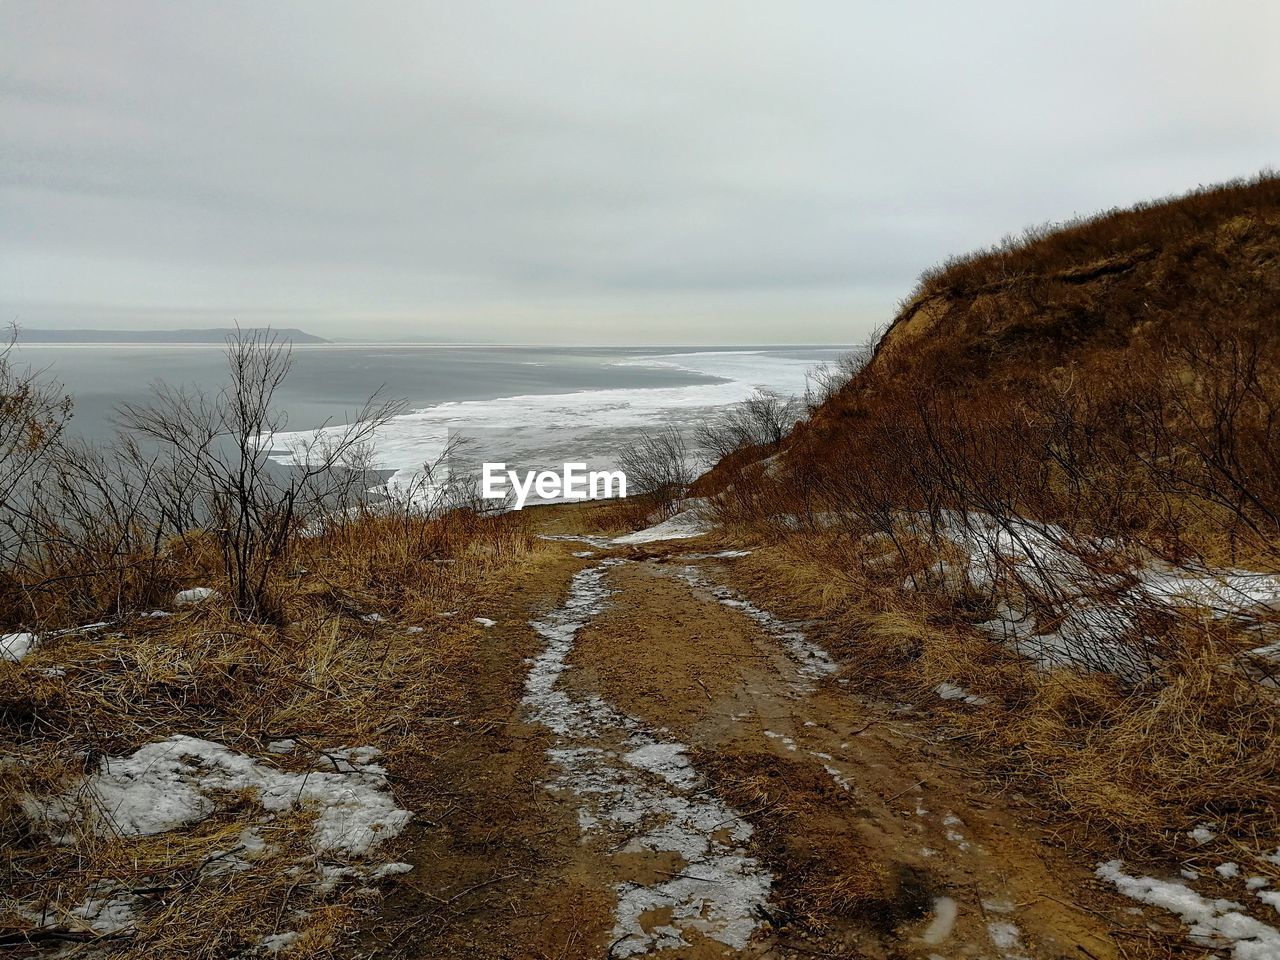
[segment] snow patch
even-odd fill
[[[539,534],[537,539],[554,542],[582,543],[598,549],[607,549],[611,542],[608,538],[600,536],[568,534]],[[590,553],[587,551],[579,551],[575,556],[584,553]]]
[[[278,953],[292,946],[299,937],[299,933],[295,931],[287,931],[265,937],[260,941],[260,945],[267,953]]]
[[[203,820],[218,809],[218,795],[234,791],[252,791],[265,811],[275,813],[299,808],[317,812],[311,841],[317,853],[365,854],[383,840],[398,835],[412,815],[393,803],[381,768],[366,766],[357,769],[350,759],[351,772],[310,771],[302,775],[278,770],[220,744],[183,735],[175,736],[143,746],[128,757],[104,759],[98,772],[88,776],[66,794],[42,801],[29,797],[23,802],[28,814],[56,831],[58,825],[83,821],[101,835],[153,835]],[[352,751],[358,763],[368,751]]]
[[[953,898],[946,896],[935,898],[932,918],[920,936],[921,941],[928,945],[935,946],[944,942],[951,936],[958,914],[958,904]]]
[[[987,923],[987,933],[992,943],[1006,960],[1030,960],[1026,952],[1021,940],[1021,933],[1017,925],[1009,921],[992,921]]]
[[[909,532],[925,537],[940,535],[962,553],[960,562],[942,561],[921,576],[903,583],[908,590],[925,584],[956,592],[973,591],[998,598],[996,615],[979,628],[1045,668],[1083,667],[1137,680],[1150,672],[1154,655],[1144,625],[1152,613],[1192,607],[1219,618],[1252,619],[1265,612],[1280,609],[1280,577],[1231,568],[1177,567],[1156,561],[1142,562],[1122,556],[1121,544],[1105,539],[1084,540],[1056,525],[1014,518],[1000,519],[984,514],[942,511],[936,516],[905,514],[896,518]],[[1255,659],[1267,661],[1272,649],[1267,645],[1252,652]],[[1039,619],[1034,611],[1042,606],[1049,608],[1049,617]],[[1100,575],[1094,568],[1116,570]],[[1043,629],[1045,618],[1053,628]]]
[[[1186,834],[1198,845],[1203,845],[1213,840],[1216,836],[1209,824],[1200,824]]]
[[[174,596],[174,604],[179,607],[196,605],[218,596],[217,591],[208,587],[196,587],[180,591]]]
[[[691,499],[682,502],[685,506],[676,514],[654,525],[635,532],[614,538],[612,543],[618,545],[636,545],[678,539],[685,539],[703,536],[713,528],[708,515],[708,501],[704,499]]]
[[[650,883],[618,882],[611,956],[626,957],[666,948],[690,946],[687,934],[697,934],[738,950],[746,947],[767,902],[771,884],[771,874],[744,849],[753,829],[739,814],[711,793],[688,759],[684,744],[663,738],[597,696],[572,696],[558,687],[578,631],[603,610],[611,593],[604,581],[610,567],[627,561],[613,558],[575,574],[565,605],[531,625],[547,644],[530,666],[523,702],[532,720],[552,729],[558,740],[547,754],[558,775],[546,786],[579,798],[578,818],[584,842],[598,835],[615,850],[676,854],[685,865],[674,876]],[[670,921],[654,926],[646,918],[657,907],[670,910]]]
[[[779,740],[788,751],[797,752],[797,746],[794,740],[790,736],[771,730],[764,730],[763,733],[767,738]]]
[[[1189,928],[1189,939],[1199,946],[1231,949],[1234,960],[1277,960],[1280,956],[1280,931],[1245,914],[1240,904],[1226,899],[1207,899],[1182,883],[1160,880],[1149,876],[1137,877],[1124,873],[1122,860],[1113,860],[1097,866],[1096,875],[1113,883],[1122,894],[1142,903],[1161,908],[1177,915]]]
[[[710,592],[719,603],[742,612],[764,630],[783,644],[802,677],[816,680],[836,672],[839,666],[826,650],[808,638],[804,622],[784,620],[758,607],[728,587],[710,583],[695,566],[685,566],[677,574],[692,587]]]
[[[129,929],[134,923],[136,898],[132,894],[124,893],[115,893],[98,897],[93,897],[70,911],[71,915],[88,925],[94,932],[103,935],[113,934]]]
[[[14,662],[19,662],[30,653],[36,642],[38,636],[29,632],[18,632],[4,635],[0,635],[0,660],[6,660]]]
[[[954,844],[962,851],[966,851],[971,847],[968,840],[959,828],[964,826],[963,821],[957,816],[949,812],[944,817],[942,822],[945,828],[945,834],[947,839]]]
[[[948,700],[960,700],[973,705],[985,705],[989,703],[987,699],[971,693],[961,686],[944,681],[935,687],[935,691],[940,698]]]

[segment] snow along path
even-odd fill
[[[595,694],[576,698],[558,687],[579,631],[603,610],[613,592],[605,583],[610,567],[628,561],[610,558],[576,573],[564,605],[530,624],[546,645],[529,670],[523,701],[532,720],[551,729],[558,739],[547,755],[558,774],[547,786],[578,798],[578,820],[585,838],[602,837],[626,854],[673,856],[680,867],[654,883],[618,882],[611,956],[624,957],[691,945],[701,936],[740,950],[747,945],[768,900],[772,877],[745,848],[753,831],[748,823],[710,792],[685,755],[685,745],[648,729]]]
[[[692,587],[709,592],[720,604],[741,611],[767,633],[781,642],[795,663],[800,674],[810,680],[817,680],[836,672],[839,666],[826,650],[807,636],[804,622],[783,619],[757,606],[731,588],[708,581],[696,565],[687,565],[679,571],[679,577]]]

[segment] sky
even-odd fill
[[[329,337],[551,343],[855,343],[889,319],[925,267],[1025,228],[1245,175],[1280,163],[1280,5],[1268,0],[1007,2],[615,0],[348,2],[173,2],[0,0],[0,317],[30,327],[159,328],[274,324]]]

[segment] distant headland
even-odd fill
[[[218,328],[154,330],[62,329],[19,328],[17,332],[18,343],[44,343],[141,344],[177,343],[182,344],[221,344],[237,331],[233,328]],[[272,328],[273,332],[282,339],[298,344],[318,344],[330,341],[295,328]],[[242,333],[255,333],[260,328],[241,328]]]

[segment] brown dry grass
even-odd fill
[[[1250,623],[1190,609],[1144,607],[1122,637],[1154,674],[1125,682],[1086,669],[1042,671],[974,628],[995,613],[996,593],[954,581],[965,560],[939,529],[958,517],[1049,524],[1079,553],[1080,572],[1062,593],[1116,602],[1135,563],[1209,564],[1280,574],[1280,241],[1280,179],[1267,175],[1026,235],[928,272],[881,342],[871,363],[797,428],[769,470],[742,458],[723,462],[698,484],[701,493],[716,495],[722,521],[733,536],[758,548],[740,567],[768,603],[829,624],[828,642],[850,665],[850,676],[938,706],[941,715],[1002,777],[1053,800],[1065,816],[1131,848],[1187,850],[1185,831],[1207,821],[1253,849],[1280,844],[1280,702],[1245,666],[1245,651],[1274,639],[1276,611],[1253,609]],[[1011,568],[1002,572],[1006,600],[1032,605],[1043,630],[1068,608]],[[938,700],[933,688],[947,681],[991,701],[984,707]]]
[[[597,534],[615,534],[619,531],[638,530],[652,523],[655,512],[660,510],[662,505],[654,497],[642,495],[603,502],[582,513],[582,532]]]
[[[375,745],[384,752],[398,805],[420,811],[429,799],[433,765],[453,740],[467,735],[468,692],[465,680],[482,632],[470,617],[493,612],[513,580],[548,558],[518,514],[489,519],[459,514],[428,521],[369,517],[296,544],[292,565],[271,587],[286,614],[284,626],[245,623],[216,599],[165,617],[130,617],[99,631],[46,636],[21,663],[0,662],[0,749],[7,765],[0,789],[0,938],[31,951],[40,943],[91,942],[97,952],[123,957],[219,957],[241,952],[274,932],[297,931],[293,955],[325,956],[380,895],[356,882],[341,883],[331,892],[317,886],[314,868],[290,869],[308,862],[310,817],[301,813],[272,820],[261,828],[272,852],[224,871],[217,853],[235,849],[246,820],[261,810],[251,798],[223,797],[218,814],[189,828],[148,837],[101,836],[81,823],[64,843],[54,843],[27,814],[23,800],[62,794],[105,756],[120,756],[175,732],[212,740],[285,770],[327,769],[326,752],[343,745]],[[138,922],[124,935],[98,939],[72,908],[111,891],[133,891]],[[213,552],[202,553],[196,537],[176,586],[218,586]],[[285,737],[298,741],[297,755],[273,756],[266,744]],[[394,860],[399,840],[377,851],[378,862]]]
[[[972,627],[968,614],[947,598],[876,583],[842,565],[848,558],[839,550],[824,552],[833,535],[792,533],[735,562],[735,579],[750,594],[766,597],[773,608],[823,624],[822,640],[843,663],[842,675],[869,689],[930,706],[939,724],[993,776],[1015,788],[1042,797],[1086,844],[1152,855],[1204,853],[1185,834],[1200,823],[1212,823],[1220,836],[1213,849],[1247,864],[1252,872],[1280,878],[1280,870],[1262,858],[1280,838],[1280,715],[1275,692],[1240,670],[1239,650],[1258,641],[1238,624],[1203,620],[1190,612],[1176,623],[1178,658],[1165,663],[1159,675],[1136,688],[1109,675],[1075,670],[1044,671]],[[989,701],[981,706],[941,700],[934,691],[942,683],[954,683]]]

